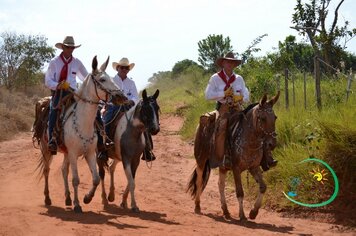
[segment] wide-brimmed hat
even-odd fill
[[[55,46],[56,47],[59,49],[63,49],[63,46],[65,46],[77,48],[81,46],[82,45],[75,45],[74,38],[71,36],[66,36],[63,41],[62,43],[56,43]]]
[[[119,62],[113,62],[112,65],[113,69],[116,70],[117,70],[117,67],[120,66],[128,66],[130,71],[131,70],[132,70],[135,65],[135,63],[130,63],[128,59],[129,58],[124,58],[126,57],[122,58]]]
[[[216,60],[216,64],[220,67],[222,67],[222,62],[225,60],[231,61],[235,62],[235,67],[236,67],[241,64],[242,60],[240,60],[236,58],[235,57],[233,52],[228,52],[224,57],[220,57]]]

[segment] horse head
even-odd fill
[[[143,90],[142,95],[141,107],[140,114],[141,119],[145,126],[152,135],[156,135],[160,130],[159,117],[159,110],[160,108],[157,102],[157,98],[159,94],[159,90],[157,89],[155,93],[151,96],[147,96],[147,94],[146,90]]]
[[[107,67],[109,60],[109,56],[107,59],[101,66],[98,70],[98,63],[96,55],[93,59],[92,64],[92,75],[91,77],[94,83],[96,96],[101,100],[107,101],[110,100],[116,105],[120,105],[128,101],[127,97],[124,95],[123,91],[121,91],[111,78],[105,71]]]
[[[275,124],[277,117],[274,112],[273,107],[273,106],[277,101],[279,97],[280,93],[280,91],[278,91],[277,95],[276,95],[272,98],[273,99],[267,100],[267,95],[265,94],[260,100],[258,105],[254,111],[255,112],[254,119],[255,129],[262,135],[264,139],[265,147],[269,150],[273,150],[276,146],[277,142],[276,137],[277,135],[275,131]]]

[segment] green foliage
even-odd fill
[[[242,54],[242,63],[246,63],[250,58],[253,58],[253,53],[259,52],[261,49],[257,47],[256,46],[261,42],[264,37],[268,36],[268,34],[264,34],[260,36],[259,36],[255,39],[252,42],[248,47]]]
[[[334,14],[328,14],[329,9],[328,8],[331,0],[309,0],[310,3],[303,4],[301,0],[297,0],[297,4],[295,8],[295,13],[293,14],[292,23],[294,24],[294,28],[301,34],[308,37],[316,56],[320,57],[327,63],[337,69],[341,60],[343,50],[346,46],[346,42],[355,36],[356,29],[349,30],[348,27],[349,22],[346,20],[343,26],[338,26],[338,11],[344,1],[340,0],[335,10]],[[329,29],[325,27],[328,21],[332,22],[332,23]],[[330,15],[335,17],[332,19],[326,19]],[[345,42],[345,45],[340,45],[340,42]],[[325,69],[330,72],[330,67]]]
[[[286,37],[285,42],[279,42],[278,52],[268,55],[268,59],[269,57],[273,62],[274,69],[283,71],[285,68],[294,69],[294,68],[302,71],[313,72],[313,65],[314,53],[313,49],[310,45],[303,43],[297,43],[295,36],[290,35]]]
[[[3,39],[0,45],[0,77],[7,88],[20,87],[26,87],[33,84],[36,84],[38,76],[36,76],[36,73],[40,73],[42,66],[52,58],[54,57],[54,49],[47,46],[47,39],[43,36],[38,35],[34,36],[30,35],[27,36],[22,34],[18,36],[16,33],[4,32],[0,35]]]
[[[253,58],[251,58],[248,63],[243,65],[237,72],[239,74],[243,77],[250,92],[250,99],[252,102],[260,99],[264,93],[270,94],[274,94],[276,90],[276,83],[274,74],[272,66],[266,60],[262,59],[258,60]]]
[[[174,78],[178,76],[186,70],[191,66],[200,66],[197,63],[191,60],[187,59],[180,61],[176,63],[172,69],[172,77]]]
[[[217,66],[215,63],[217,58],[223,56],[227,53],[231,51],[232,51],[232,47],[230,43],[230,38],[228,37],[224,38],[223,35],[209,35],[207,38],[202,40],[198,42],[198,48],[199,56],[198,60],[199,62],[203,67],[203,68],[212,73],[218,70]]]

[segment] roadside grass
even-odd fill
[[[0,141],[8,140],[14,137],[17,133],[22,132],[26,132],[30,131],[33,123],[34,119],[35,104],[40,97],[49,95],[47,91],[41,86],[38,86],[29,88],[25,91],[10,91],[0,86]]]

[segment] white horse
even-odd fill
[[[127,185],[123,194],[121,205],[122,208],[127,208],[127,200],[129,192],[131,196],[131,209],[135,212],[139,212],[139,208],[137,206],[134,193],[135,187],[135,175],[140,162],[140,158],[145,148],[146,142],[144,132],[148,132],[152,135],[156,135],[160,131],[159,116],[159,106],[156,100],[159,94],[159,89],[151,96],[147,96],[146,90],[143,90],[141,100],[121,117],[116,127],[114,140],[115,146],[115,152],[109,152],[109,157],[113,159],[113,163],[109,166],[110,178],[110,192],[107,200],[104,181],[105,173],[104,169],[105,163],[98,161],[99,169],[99,174],[101,179],[102,191],[102,202],[106,207],[108,204],[108,199],[111,203],[115,198],[114,174],[116,166],[119,161],[122,161],[127,181]]]
[[[75,212],[81,213],[82,211],[78,198],[78,186],[80,182],[77,165],[77,161],[78,157],[83,155],[87,162],[92,176],[92,187],[89,192],[84,196],[84,203],[88,204],[92,199],[100,180],[97,169],[96,160],[97,135],[94,125],[100,99],[105,101],[111,96],[115,102],[119,104],[128,100],[105,71],[109,61],[109,57],[99,70],[97,67],[98,63],[95,55],[92,62],[92,73],[88,75],[75,95],[77,101],[68,108],[64,116],[62,125],[63,129],[63,142],[67,150],[59,149],[64,155],[62,167],[62,173],[64,181],[65,191],[65,202],[66,206],[71,206],[72,202],[70,195],[68,180],[69,166],[71,167],[72,175],[72,183],[74,190],[74,198],[73,203]],[[52,161],[52,155],[48,148],[46,128],[39,141],[41,152],[42,153],[39,165],[42,174],[45,178],[45,185],[44,192],[46,205],[51,205],[51,200],[49,194],[48,180],[50,169],[50,165]]]

